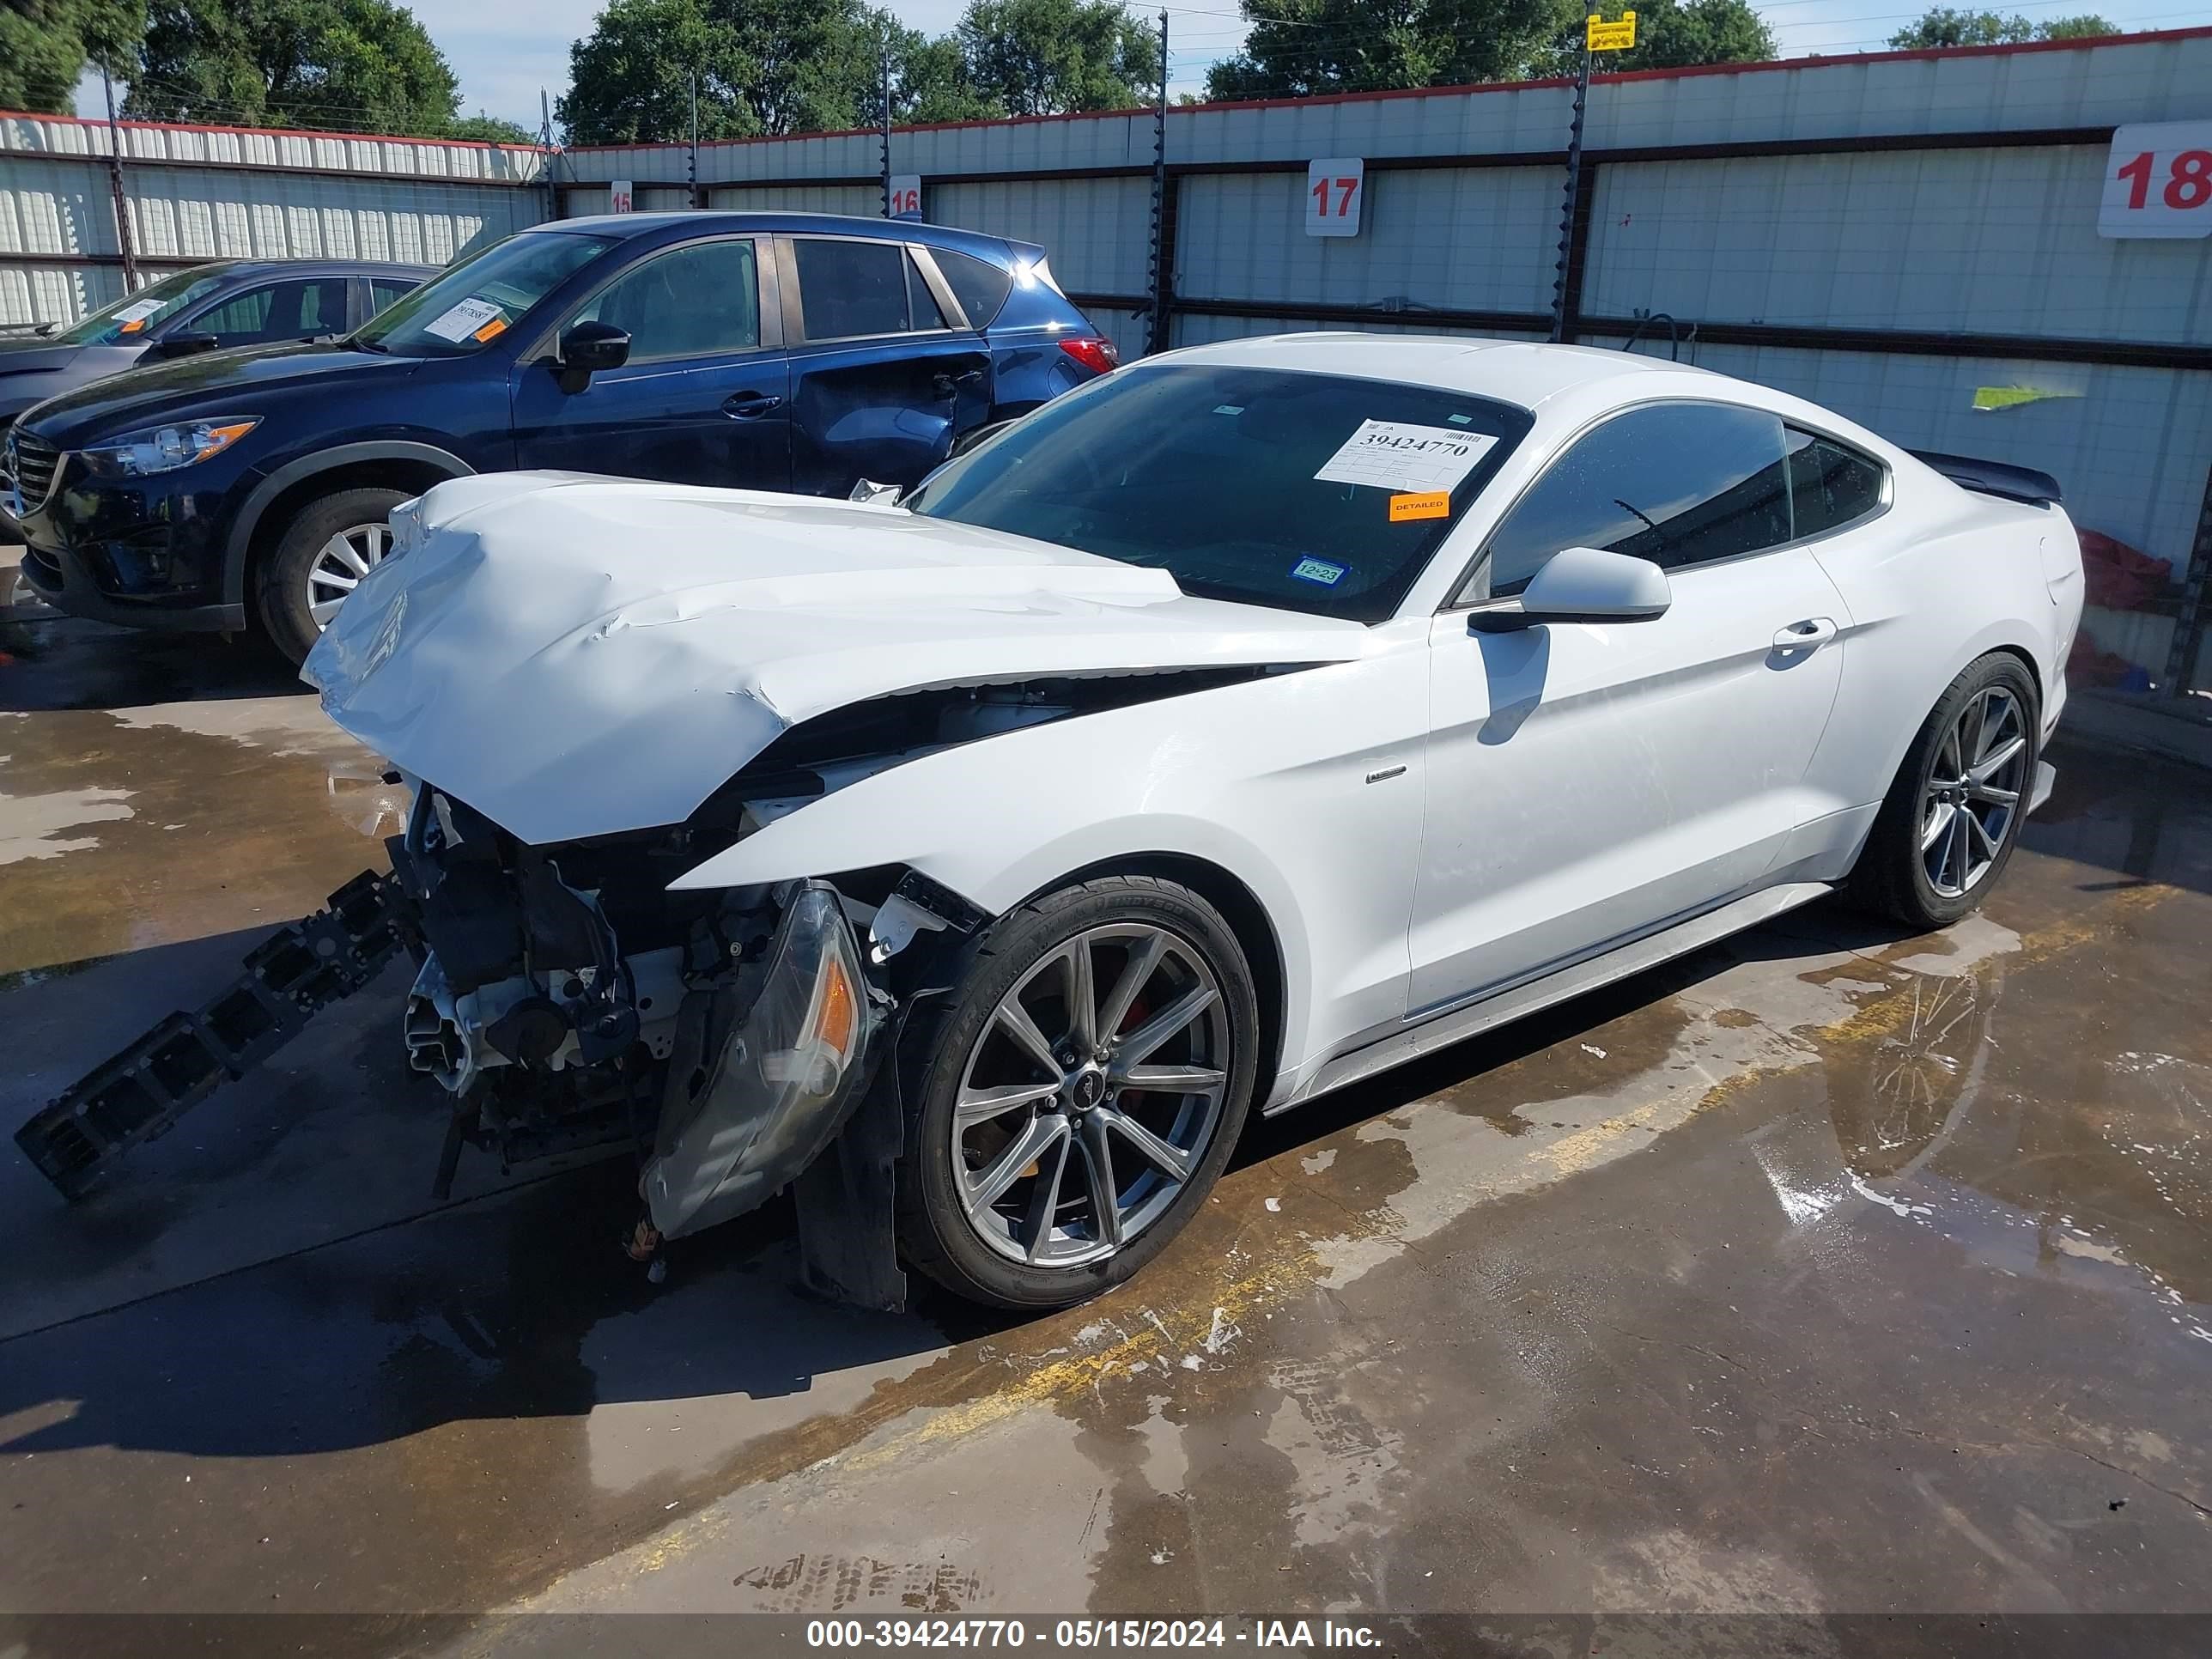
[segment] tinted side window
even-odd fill
[[[984,259],[950,250],[932,250],[939,270],[958,301],[971,327],[984,328],[994,319],[1011,291],[1012,278],[1009,271]]]
[[[417,284],[395,280],[371,278],[370,284],[372,314],[381,311],[411,291]]]
[[[801,239],[793,242],[806,340],[819,340],[903,332],[908,329],[908,258],[903,246],[894,243]]]
[[[1577,440],[1517,503],[1489,541],[1491,596],[1515,595],[1548,557],[1570,545],[1594,547],[1645,557],[1669,570],[1779,545],[1792,538],[1781,421],[1770,414],[1716,404],[1672,404],[1632,410],[1610,420]]]
[[[1796,537],[1805,538],[1841,527],[1875,510],[1880,506],[1884,471],[1877,462],[1830,441],[1790,428],[1785,435],[1789,449],[1789,472]]]
[[[708,356],[753,349],[760,343],[757,277],[753,243],[748,239],[699,243],[653,257],[617,277],[570,321],[600,320],[624,330],[631,337],[631,362]]]
[[[246,291],[213,307],[185,325],[187,331],[213,334],[222,348],[303,338],[346,329],[346,279],[332,277],[281,283]]]

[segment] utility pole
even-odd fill
[[[1165,198],[1164,139],[1169,69],[1169,12],[1164,8],[1158,15],[1158,68],[1155,118],[1155,149],[1152,186],[1151,262],[1152,308],[1148,328],[1147,356],[1167,349],[1167,297],[1170,279],[1168,252],[1165,245]]]
[[[890,152],[891,111],[889,42],[886,36],[879,50],[880,137],[880,167],[884,216],[887,220],[896,216],[892,193]]]
[[[1577,77],[1566,164],[1567,173],[1556,270],[1551,342],[1562,343],[1565,333],[1571,257],[1578,201],[1586,102],[1593,56],[1589,42],[1589,18],[1598,15],[1596,3],[1587,3],[1583,46]]]
[[[118,127],[111,75],[104,63],[101,70],[106,102],[107,127],[110,138],[109,177],[119,249],[127,293],[138,286],[134,246],[122,170],[121,157],[122,147]]]
[[[541,87],[541,117],[540,145],[543,151],[542,164],[545,196],[545,219],[549,222],[561,218],[558,176],[558,155],[555,148],[549,94]]]
[[[695,210],[702,205],[700,196],[697,163],[698,134],[697,75],[696,70],[690,75],[690,143],[687,179],[689,205]]]

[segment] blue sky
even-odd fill
[[[537,0],[525,8],[509,0],[445,0],[442,4],[414,8],[460,76],[465,112],[482,111],[536,127],[539,118],[539,88],[557,99],[567,82],[570,40],[588,32],[604,0]],[[1880,49],[1888,36],[1923,9],[1904,0],[1753,0],[1772,27],[1784,57]],[[1243,33],[1234,0],[1197,0],[1189,9],[1170,4],[1171,84],[1177,90],[1197,90],[1210,59],[1233,52]],[[1998,0],[1992,9],[2037,19],[2095,10],[2128,28],[2172,28],[2212,21],[2212,0],[2180,9],[2174,0]],[[951,27],[965,0],[904,0],[892,7],[908,24],[935,33]],[[80,89],[78,108],[88,116],[100,113],[100,93],[95,79]],[[1158,5],[1132,2],[1132,10],[1150,16]]]

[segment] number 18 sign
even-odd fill
[[[1310,162],[1304,217],[1305,232],[1310,236],[1351,237],[1359,234],[1364,181],[1364,161],[1359,158],[1331,158]]]
[[[2115,133],[2106,167],[2098,227],[2102,237],[2174,239],[2203,237],[2212,233],[2212,120],[2120,126]]]

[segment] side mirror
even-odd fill
[[[902,493],[902,487],[895,483],[884,483],[863,478],[857,482],[847,498],[853,502],[865,504],[895,504]]]
[[[632,342],[627,331],[602,321],[588,320],[574,324],[560,337],[558,346],[560,367],[573,374],[582,375],[621,368],[627,362]]]
[[[1665,614],[1671,603],[1671,589],[1665,573],[1656,564],[1638,557],[1586,547],[1571,547],[1556,553],[1536,571],[1520,597],[1518,606],[1470,612],[1470,633],[1505,633],[1540,623],[1620,623],[1650,620]]]
[[[206,353],[219,349],[220,342],[216,334],[202,331],[180,331],[168,335],[149,345],[142,356],[142,361],[151,362],[165,362]]]

